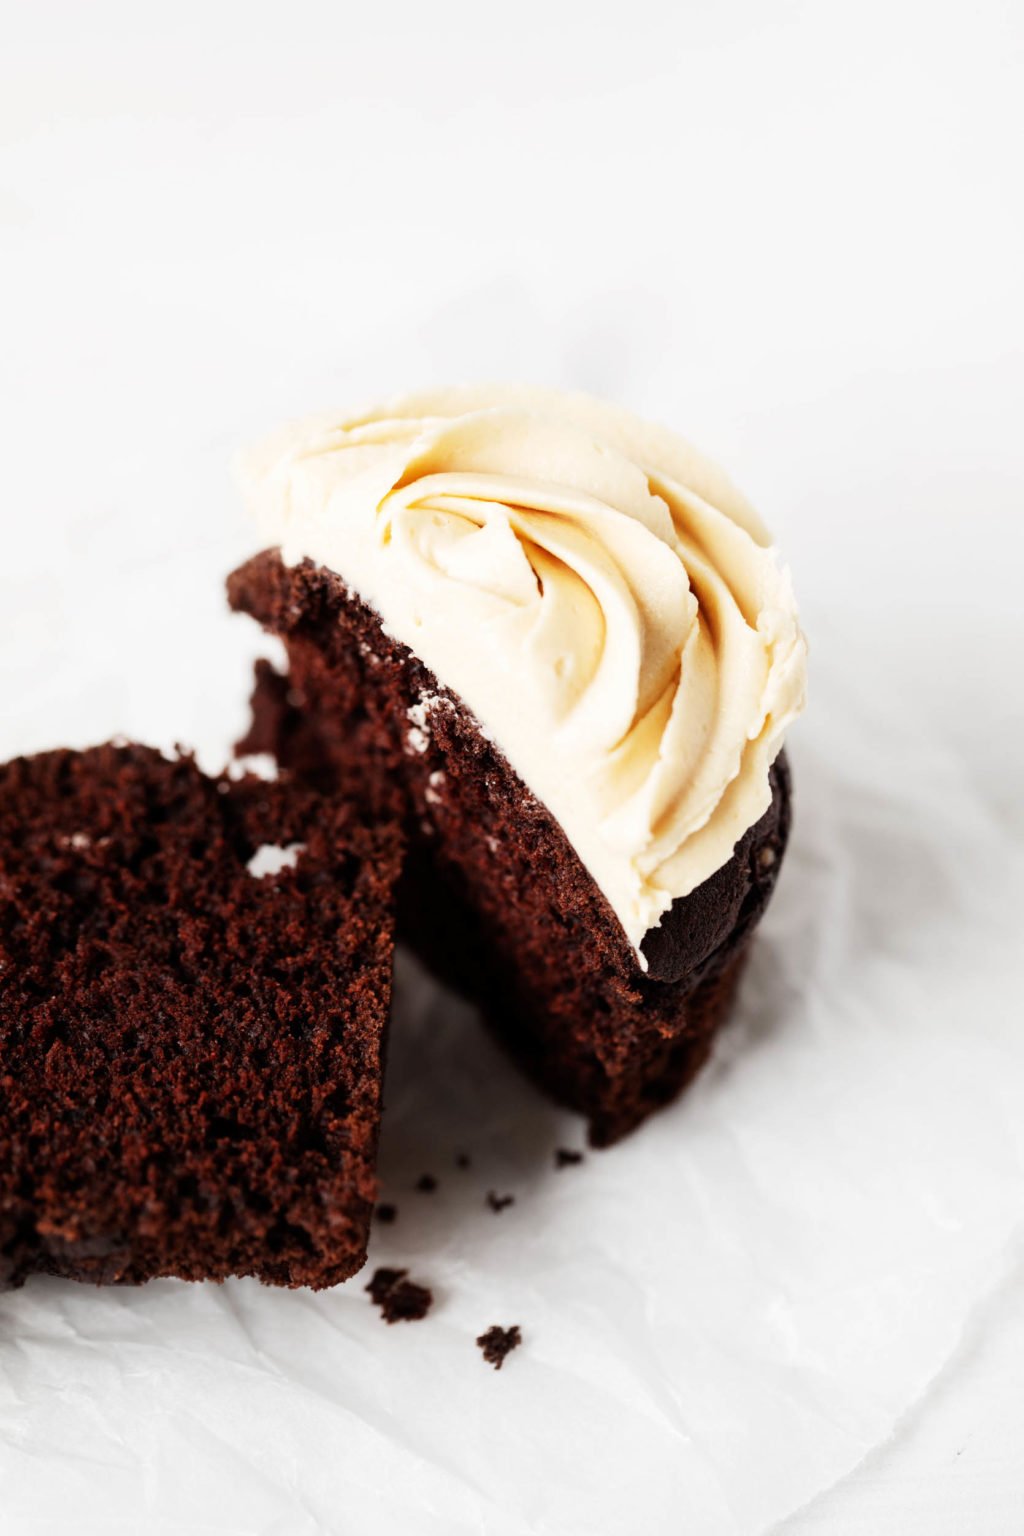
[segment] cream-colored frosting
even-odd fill
[[[673,434],[588,397],[514,388],[469,388],[408,395],[369,412],[301,421],[246,458],[242,468],[248,496],[267,541],[280,545],[287,564],[306,557],[334,571],[379,614],[388,633],[408,646],[469,708],[529,788],[556,818],[636,947],[669,907],[728,861],[738,840],[771,803],[768,773],[786,728],[804,705],[806,652],[787,571],[778,564],[760,519],[719,470]],[[422,748],[434,700],[415,705],[408,745]]]

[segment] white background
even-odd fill
[[[1016,1533],[1024,1527],[1024,1311],[1021,1304],[1024,1100],[1019,905],[1024,865],[1021,567],[1024,557],[1023,16],[1017,3],[516,4],[16,4],[0,2],[0,518],[0,750],[5,755],[114,734],[195,744],[212,767],[241,727],[253,636],[223,613],[221,578],[253,546],[227,475],[235,446],[285,415],[431,382],[513,378],[594,390],[673,424],[726,463],[766,516],[793,568],[813,649],[812,706],[793,740],[799,819],[793,851],[732,1031],[704,1085],[623,1148],[553,1176],[550,1148],[580,1133],[523,1090],[472,1029],[412,1018],[398,1034],[384,1150],[385,1184],[404,1209],[384,1257],[411,1258],[442,1299],[416,1333],[381,1329],[357,1286],[323,1299],[163,1285],[127,1298],[38,1283],[0,1301],[0,1492],[6,1532],[98,1531],[692,1533]],[[449,1168],[453,1127],[479,1151],[478,1181],[419,1205],[406,1189],[422,1167]],[[476,1326],[519,1319],[528,1341],[497,1377],[472,1358]],[[501,1219],[478,1211],[482,1179],[519,1193]]]

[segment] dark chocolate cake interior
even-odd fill
[[[394,829],[373,829],[340,801],[329,802],[290,783],[206,778],[189,758],[169,759],[142,746],[111,746],[18,759],[0,768],[0,1282],[17,1283],[34,1271],[102,1282],[251,1275],[282,1285],[332,1286],[362,1265],[375,1194],[375,1162],[393,940],[393,896],[400,854]]]

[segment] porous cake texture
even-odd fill
[[[17,1284],[36,1272],[98,1282],[250,1275],[273,1284],[323,1287],[343,1280],[362,1265],[376,1190],[375,1163],[393,941],[393,901],[400,851],[393,826],[371,827],[346,805],[316,796],[287,781],[204,776],[189,757],[169,758],[139,745],[107,745],[83,752],[57,751],[0,766],[0,1283]]]

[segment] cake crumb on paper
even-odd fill
[[[373,1303],[378,1306],[385,1321],[390,1324],[399,1321],[419,1320],[426,1316],[433,1302],[433,1294],[429,1288],[408,1279],[408,1270],[382,1267],[376,1270],[371,1280],[365,1287]]]
[[[508,1354],[522,1342],[520,1325],[512,1325],[506,1329],[498,1325],[493,1325],[477,1338],[476,1342],[482,1351],[485,1362],[492,1364],[496,1370],[500,1370]]]

